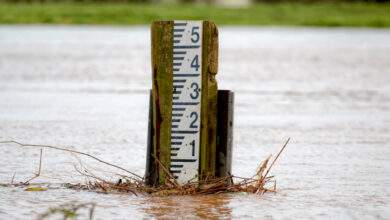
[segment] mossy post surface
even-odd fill
[[[153,23],[151,28],[152,70],[152,81],[153,115],[153,146],[154,158],[159,160],[161,164],[154,160],[154,165],[157,169],[158,176],[157,184],[165,184],[167,174],[162,165],[169,169],[170,163],[170,148],[171,142],[170,138],[171,134],[172,93],[173,64],[172,60],[173,58],[173,21],[158,21]]]
[[[216,153],[216,140],[217,118],[217,96],[218,90],[216,78],[215,79],[218,69],[218,30],[215,24],[210,21],[205,21],[203,22],[202,69],[202,84],[201,129],[200,163],[200,178],[202,179],[215,176]]]

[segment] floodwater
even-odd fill
[[[31,182],[45,183],[49,190],[42,192],[25,192],[25,188],[0,186],[0,219],[33,219],[48,209],[66,203],[96,202],[95,219],[189,218],[326,219],[390,219],[390,29],[342,29],[221,27],[220,32],[220,65],[218,77],[219,88],[233,90],[236,96],[235,111],[233,174],[248,177],[254,173],[258,163],[269,154],[274,154],[289,136],[292,140],[272,171],[276,177],[278,192],[258,196],[241,193],[217,195],[161,198],[142,195],[105,194],[61,188],[61,183],[84,183],[87,179],[76,172],[73,166],[80,167],[79,160],[97,175],[114,181],[117,171],[86,158],[52,150],[43,150],[42,175]],[[89,153],[143,175],[145,166],[148,94],[151,84],[149,28],[145,27],[56,26],[0,26],[0,141],[13,139],[25,143],[63,146]],[[26,181],[38,170],[40,149],[23,148],[10,144],[1,144],[0,149],[0,183],[10,183],[15,172],[14,182]]]

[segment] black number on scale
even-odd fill
[[[192,35],[191,39],[192,43],[197,43],[199,41],[200,37],[199,33],[198,32],[199,28],[198,26],[194,26],[193,28],[192,26],[191,37]]]
[[[199,86],[198,84],[194,82],[194,83],[191,84],[191,89],[193,89],[193,91],[194,92],[190,93],[190,97],[193,99],[197,99],[199,96],[199,90],[200,92]]]
[[[198,71],[199,67],[200,67],[198,57],[198,55],[195,55],[195,56],[191,63],[191,68],[195,68],[196,71]]]
[[[190,145],[192,146],[192,156],[195,156],[195,141],[194,139],[191,143],[190,141]]]
[[[190,128],[199,128],[197,127],[199,126],[194,124],[196,123],[198,119],[198,115],[197,112],[191,112],[190,117],[191,118],[193,118],[194,115],[194,118],[190,125]]]

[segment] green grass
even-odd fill
[[[36,3],[32,4],[26,3],[3,3],[0,3],[0,23],[5,24],[93,24],[118,25],[149,24],[152,20],[185,19],[212,20],[221,25],[284,25],[307,26],[342,26],[365,27],[390,27],[390,3],[383,4],[367,3],[319,3],[313,4],[291,3],[263,4],[257,4],[247,8],[236,9],[202,5],[185,5],[131,4],[122,3],[110,4],[86,3],[50,3],[40,4]]]

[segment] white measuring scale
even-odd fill
[[[181,184],[198,181],[199,168],[201,113],[202,71],[202,21],[174,21],[173,36],[173,85],[172,108],[171,141],[171,158],[170,171],[175,179]]]

